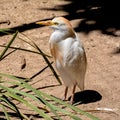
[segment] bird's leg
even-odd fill
[[[73,87],[72,93],[70,101],[71,104],[73,104],[74,97],[76,86],[77,85],[76,83]]]
[[[66,101],[67,99],[65,98],[67,98],[68,86],[66,86],[64,95],[64,99],[62,100]]]

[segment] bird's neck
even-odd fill
[[[63,31],[55,30],[52,34],[50,38],[54,43],[57,43],[67,39],[67,38],[72,37],[70,38],[75,38],[76,36],[74,31],[73,30],[67,31]]]

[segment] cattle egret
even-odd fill
[[[76,33],[72,27],[70,21],[63,17],[55,17],[54,19],[46,21],[42,21],[35,23],[37,24],[49,26],[54,30],[50,37],[49,44],[51,53],[55,61],[55,65],[57,70],[63,81],[65,85],[64,101],[65,100],[67,100],[67,96],[68,88],[71,87],[72,87],[72,92],[71,96],[70,103],[73,103],[74,101],[74,97],[76,86],[77,86],[82,90],[84,90],[84,82],[86,70],[87,62],[85,51],[83,46],[81,42]]]

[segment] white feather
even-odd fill
[[[84,81],[86,69],[86,57],[85,52],[80,40],[78,38],[75,32],[74,36],[69,36],[68,34],[68,30],[64,28],[64,32],[63,29],[56,29],[55,27],[54,31],[51,36],[49,41],[51,46],[55,48],[55,51],[60,51],[62,59],[56,58],[55,63],[56,61],[56,67],[58,71],[66,86],[70,87],[77,83],[78,87],[82,90],[84,89]]]

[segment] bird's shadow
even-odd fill
[[[94,90],[86,90],[79,92],[75,93],[74,98],[73,102],[74,100],[73,104],[78,104],[76,105],[81,104],[85,104],[89,103],[96,102],[102,99],[102,95],[96,91]],[[70,100],[71,96],[67,99]]]

